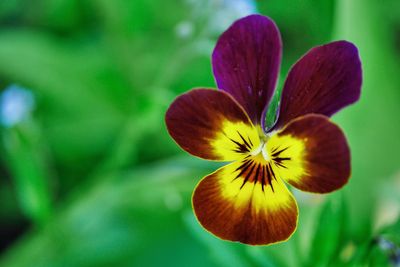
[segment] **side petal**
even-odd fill
[[[359,99],[361,90],[362,78],[362,73],[361,64],[357,48],[351,43],[344,41],[337,41],[321,46],[313,48],[296,63],[292,67],[284,84],[277,123],[274,127],[276,129],[280,128],[297,117],[310,113],[322,114],[326,116],[330,116],[346,106],[355,102]]]
[[[272,97],[275,87],[281,62],[282,44],[280,34],[278,29],[273,21],[265,16],[257,15],[251,15],[237,21],[226,31],[222,34],[217,43],[212,56],[212,61],[213,71],[218,88],[230,93],[246,111],[253,123],[258,124],[262,123],[264,111]]]
[[[267,152],[273,162],[272,167],[275,173],[280,177],[295,187],[304,191],[320,193],[327,193],[338,189],[347,183],[350,175],[350,151],[345,136],[339,127],[333,123],[326,117],[322,115],[309,114],[298,118],[289,123],[283,130],[271,136],[266,146]]]
[[[176,98],[174,102],[170,105],[165,118],[168,131],[175,141],[185,150],[193,155],[206,159],[212,160],[231,161],[242,158],[255,148],[257,148],[260,144],[257,130],[253,125],[244,111],[231,96],[224,92],[210,89],[194,89]]]
[[[255,162],[246,165],[246,161],[232,163],[203,178],[197,186],[193,195],[192,202],[196,217],[204,228],[220,238],[225,240],[236,241],[252,245],[264,245],[287,240],[292,234],[297,227],[298,208],[295,200],[285,185],[279,178],[275,179],[263,186],[262,178],[268,175],[264,166],[260,165]],[[246,171],[242,170],[246,167]]]

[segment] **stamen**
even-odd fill
[[[251,152],[250,154],[253,156],[256,156],[261,153],[264,147],[265,143],[261,142],[259,147],[252,151]]]
[[[270,161],[270,157],[267,151],[263,149],[262,152],[262,154],[265,160],[268,162]]]

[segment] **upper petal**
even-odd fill
[[[229,93],[244,107],[253,123],[258,124],[262,123],[264,111],[270,100],[274,92],[280,66],[282,50],[282,46],[280,34],[278,29],[273,21],[265,16],[257,15],[251,15],[237,21],[226,31],[222,34],[217,43],[212,56],[212,63],[214,75],[219,88]]]
[[[346,184],[350,175],[350,151],[345,137],[340,128],[323,115],[308,114],[292,121],[280,131],[271,136],[267,143],[266,149],[271,158],[273,170],[280,177],[297,188],[305,191],[321,193],[330,192],[339,188]]]
[[[235,101],[231,96],[224,92],[210,89],[194,89],[176,98],[169,108],[166,114],[166,123],[169,133],[173,138],[183,149],[192,154],[199,157],[212,160],[230,161],[242,158],[252,150],[260,145],[257,129],[253,125],[244,111]]]
[[[267,166],[249,159],[232,163],[203,178],[197,186],[193,195],[193,205],[196,216],[200,223],[209,231],[222,239],[254,245],[264,245],[286,240],[290,237],[296,228],[298,213],[296,201],[279,177],[272,176]]]
[[[361,64],[357,48],[351,43],[344,41],[336,41],[328,44],[313,48],[296,63],[292,67],[284,84],[277,122],[273,128],[280,128],[293,119],[300,116],[310,113],[316,113],[330,116],[344,107],[358,100],[360,96],[362,80],[362,73]]]

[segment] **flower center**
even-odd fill
[[[258,133],[259,135],[260,145],[256,148],[251,151],[250,152],[251,156],[263,155],[262,156],[263,160],[267,162],[271,161],[271,157],[266,147],[267,143],[271,136],[271,134],[265,134],[261,127],[257,127]]]
[[[279,145],[276,147],[268,147],[268,142],[274,133],[271,134],[259,133],[260,143],[258,147],[253,148],[249,145],[247,146],[248,142],[245,142],[246,139],[242,138],[245,144],[238,144],[247,148],[247,155],[241,162],[240,166],[235,171],[236,176],[234,180],[240,177],[244,177],[241,188],[247,183],[261,184],[261,187],[263,191],[266,186],[270,186],[272,191],[274,190],[272,182],[277,179],[275,172],[280,168],[286,169],[285,163],[290,160],[290,157],[282,156],[282,152],[286,151],[288,147]]]
[[[260,144],[257,148],[250,152],[251,156],[256,157],[259,155],[261,155],[265,161],[269,162],[271,158],[270,157],[268,153],[267,149],[265,149],[266,144],[267,142],[263,140],[260,140]]]

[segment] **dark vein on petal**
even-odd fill
[[[224,132],[223,134],[232,142],[238,146],[232,151],[239,153],[245,153],[250,151],[250,150],[247,146],[247,145],[241,143],[231,138]],[[239,135],[241,136],[240,133]]]
[[[272,177],[273,173],[272,175],[273,172],[270,165],[268,163],[267,167],[268,177],[269,186],[270,185],[273,192],[274,192],[274,189],[272,183]]]
[[[290,147],[287,147],[278,151],[274,152],[275,150],[273,152],[271,156],[274,157],[280,156],[278,155],[280,154],[288,149]]]
[[[245,145],[247,148],[247,149],[251,149],[251,146],[249,144],[240,133],[241,132],[237,131],[238,134],[243,141]]]
[[[253,145],[253,144],[250,137],[249,136],[247,137],[249,142],[251,145],[252,147]]]
[[[278,147],[273,148],[271,152],[271,154],[272,154],[280,148],[280,146],[276,146]]]
[[[246,145],[240,143],[230,138],[229,138],[231,141],[237,145],[237,148],[234,149],[235,153],[236,152],[242,153],[249,152],[248,147],[247,149]]]
[[[291,159],[290,157],[286,157],[282,158],[278,157],[279,158],[275,158],[272,160],[276,163],[278,163],[282,165],[283,167],[283,161],[286,161]]]
[[[275,164],[283,168],[287,169],[287,167],[283,165],[283,164],[279,162],[275,162]]]
[[[266,170],[266,166],[264,165],[263,164],[262,169],[261,182],[262,190],[264,193],[265,180]]]
[[[276,161],[282,161],[289,160],[292,158],[288,157],[278,157],[273,159]]]
[[[246,183],[252,174],[255,166],[257,164],[252,164],[252,166],[247,173],[241,186],[240,188],[241,190]]]
[[[272,168],[272,165],[269,165],[272,176],[273,179],[277,181],[275,174]]]
[[[251,160],[244,160],[240,166],[236,168],[233,172],[235,172],[242,169],[247,165],[253,161]]]
[[[240,172],[232,181],[232,182],[240,177],[241,177],[241,176],[253,163],[253,161],[250,161],[244,165],[241,166],[242,168]]]
[[[257,167],[254,179],[254,183],[255,185],[258,181],[258,177],[261,165],[259,164],[257,164]]]

